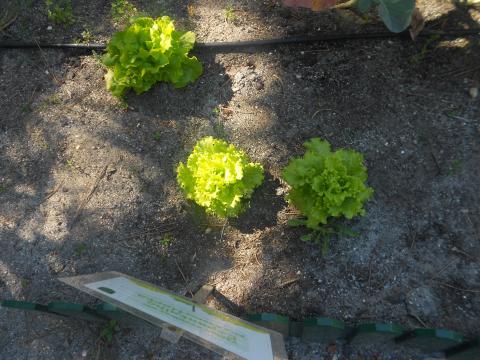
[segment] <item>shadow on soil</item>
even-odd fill
[[[1,206],[12,213],[1,214],[0,242],[5,250],[0,253],[0,262],[17,280],[34,276],[30,285],[12,290],[3,277],[0,282],[1,296],[45,302],[56,300],[91,302],[90,298],[59,284],[54,277],[108,270],[118,270],[180,292],[193,288],[208,280],[211,274],[230,267],[232,249],[215,234],[207,234],[192,223],[191,214],[182,210],[177,201],[182,196],[174,187],[174,165],[186,158],[196,140],[205,135],[218,135],[218,118],[211,112],[220,105],[228,105],[233,95],[230,80],[214,55],[204,56],[205,73],[198,82],[182,90],[172,91],[169,86],[159,85],[143,95],[127,97],[132,111],[114,118],[119,133],[97,135],[109,146],[138,156],[137,164],[132,161],[123,165],[139,167],[139,179],[148,185],[132,206],[82,211],[81,216],[59,243],[40,231],[45,225],[41,207],[59,184],[52,182],[54,167],[66,159],[62,155],[66,140],[62,134],[42,127],[42,119],[36,115],[22,114],[18,103],[11,103],[10,98],[18,92],[27,106],[42,95],[46,102],[55,91],[43,82],[52,80],[45,76],[16,79],[31,87],[21,89],[12,81],[6,98],[2,99],[2,111],[8,115],[0,124],[3,138],[21,144],[22,151],[28,154],[26,140],[36,136],[39,149],[31,155],[15,154],[14,149],[0,154],[0,177],[7,190],[0,193]],[[285,91],[279,86],[255,100],[269,107],[276,116],[275,131],[261,130],[267,139],[253,133],[249,142],[275,143],[281,150],[274,160],[276,169],[284,165],[289,153],[302,154],[300,143],[314,136],[322,136],[336,146],[352,146],[365,153],[370,173],[370,183],[376,190],[377,201],[391,204],[394,211],[410,214],[401,221],[412,221],[414,238],[423,230],[415,221],[416,216],[428,215],[427,220],[435,224],[441,221],[442,230],[460,241],[455,246],[478,254],[478,218],[451,220],[446,212],[436,216],[432,202],[433,182],[448,174],[451,162],[458,158],[472,166],[479,154],[478,146],[467,144],[463,153],[455,146],[474,137],[469,126],[456,123],[445,131],[442,123],[431,123],[426,114],[437,96],[446,97],[449,82],[459,83],[459,69],[479,80],[475,55],[467,55],[466,51],[478,52],[478,41],[472,38],[466,48],[433,47],[413,66],[407,58],[416,55],[421,44],[399,43],[378,51],[372,48],[372,42],[361,43],[354,49],[345,44],[332,45],[328,54],[316,52],[314,47],[303,48],[312,57],[307,60],[297,54],[297,50],[280,49],[278,63],[285,87],[296,81],[295,74],[303,76],[299,86]],[[332,245],[330,263],[321,258],[318,248],[298,241],[295,230],[280,226],[260,239],[265,268],[245,293],[245,302],[239,305],[224,297],[227,307],[239,314],[243,308],[289,314],[328,314],[330,304],[313,290],[318,282],[316,276],[327,266],[348,266],[348,246]],[[266,181],[255,193],[247,212],[231,223],[233,228],[248,234],[277,225],[277,213],[287,205],[275,191],[280,183],[268,173]],[[456,215],[464,208],[478,215],[478,195],[470,193],[478,179],[478,170],[470,166],[461,206],[451,205]],[[33,52],[22,61],[2,70],[22,74],[22,63],[30,67],[31,73],[39,74],[37,53]],[[367,278],[348,283],[347,272],[339,274],[338,284],[361,287],[354,300],[369,293]],[[479,325],[459,316],[457,320],[436,320],[431,324],[474,329]],[[404,249],[410,257],[415,250],[388,243],[380,250],[387,254],[399,255]],[[452,291],[445,301],[445,308],[470,303]],[[440,117],[452,111],[460,118],[467,106],[436,108]],[[392,271],[382,266],[385,260],[372,253],[366,255],[380,271]],[[159,165],[167,180],[149,177],[147,169]],[[462,13],[460,21],[454,21],[452,25],[479,26],[459,8]],[[280,280],[280,270],[286,280],[294,280],[304,263],[307,273],[289,285]],[[158,146],[151,135],[164,127],[165,142]],[[405,281],[403,292],[420,282],[423,273]],[[60,210],[70,216],[78,210],[77,201]],[[433,233],[428,246],[419,245],[418,252],[424,253],[441,234]],[[402,94],[407,93],[407,106],[394,102]],[[442,257],[447,255],[452,247],[448,242],[442,246]],[[450,21],[452,14],[447,14],[434,23],[442,24]],[[368,315],[379,320],[388,313],[379,311]],[[426,260],[420,257],[417,262],[410,263],[407,272]],[[373,75],[381,88],[367,86]],[[30,234],[24,234],[28,222],[35,222]],[[79,200],[88,192],[88,187],[79,190]],[[142,121],[138,131],[132,117]],[[436,207],[450,206],[447,198]],[[392,259],[392,269],[400,264],[399,259]],[[381,303],[385,293],[375,293]],[[50,145],[48,149],[41,149],[43,141]],[[405,148],[407,158],[398,157]],[[78,244],[85,244],[84,251],[79,251]],[[57,57],[57,66],[66,59]],[[433,284],[437,292],[446,290]],[[332,258],[339,255],[338,265]],[[136,140],[127,134],[139,135]],[[339,288],[327,288],[332,293]],[[396,254],[390,248],[400,249]]]

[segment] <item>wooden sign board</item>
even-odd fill
[[[175,294],[151,284],[117,272],[107,272],[59,279],[63,282],[100,299],[108,303],[112,303],[127,312],[165,329],[173,327],[183,330],[183,336],[221,354],[230,353],[247,360],[280,360],[287,359],[282,335],[276,332],[255,325],[241,319],[194,302],[190,299]]]

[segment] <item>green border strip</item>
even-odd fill
[[[23,301],[5,300],[0,302],[1,307],[12,308],[12,309],[28,311],[32,311],[43,312],[48,313],[48,306],[30,302]]]
[[[328,343],[333,342],[339,339],[344,339],[350,331],[350,330],[343,321],[333,319],[324,317],[319,317],[315,318],[311,318],[307,319],[303,322],[302,340],[308,342],[324,342]]]
[[[353,344],[364,344],[383,343],[387,342],[392,341],[397,338],[404,334],[405,330],[404,328],[398,325],[390,324],[385,324],[371,323],[369,324],[363,324],[359,325],[346,337],[348,343]]]
[[[443,329],[427,329],[423,328],[407,331],[401,326],[393,324],[370,323],[366,324],[361,324],[355,327],[349,327],[342,321],[324,317],[309,318],[303,321],[294,321],[285,316],[271,313],[246,314],[245,319],[257,325],[280,332],[285,337],[296,337],[308,342],[332,343],[336,341],[346,341],[350,344],[371,344],[389,342],[400,345],[416,348],[428,353],[442,353],[450,360],[465,360],[480,359],[480,336],[470,340],[466,341],[463,335],[457,332]],[[112,304],[102,303],[92,308],[86,305],[64,302],[52,302],[47,305],[24,301],[2,300],[0,306],[15,310],[32,311],[69,317],[90,321],[107,321],[111,319],[119,321],[138,320],[140,324],[145,321],[134,317]]]
[[[52,302],[47,305],[49,312],[69,317],[72,317],[89,321],[104,321],[109,319],[93,309],[85,305],[65,302]]]
[[[443,329],[426,329],[416,329],[408,332],[395,339],[396,344],[405,345],[409,347],[414,347],[424,351],[441,352],[460,344],[465,340],[463,335],[457,332]]]
[[[260,313],[258,314],[250,314],[245,317],[246,320],[257,325],[276,331],[282,334],[285,338],[289,336],[290,332],[290,320],[288,317],[271,313]]]
[[[465,342],[454,347],[448,349],[444,352],[447,359],[452,360],[465,360],[480,359],[480,336],[468,342]]]

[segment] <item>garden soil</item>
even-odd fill
[[[480,101],[474,90],[480,83],[480,38],[476,37],[442,39],[423,37],[416,41],[391,39],[296,45],[229,53],[195,51],[205,68],[199,81],[180,90],[161,83],[142,95],[127,94],[127,110],[106,90],[98,54],[68,50],[0,50],[0,298],[46,303],[57,300],[93,304],[96,300],[59,282],[57,278],[110,270],[119,271],[186,295],[204,284],[214,284],[217,293],[208,305],[238,315],[253,312],[274,312],[298,320],[313,316],[325,316],[343,320],[350,325],[368,322],[391,322],[410,327],[439,327],[474,335],[480,333]],[[332,236],[326,255],[319,245],[301,242],[300,237],[308,231],[287,226],[287,221],[299,215],[283,198],[288,189],[280,174],[291,157],[303,155],[303,143],[314,136],[330,141],[334,148],[351,148],[363,153],[369,174],[368,183],[376,192],[366,206],[366,216],[339,223],[350,231]],[[220,357],[183,339],[178,346],[167,343],[153,329],[120,325],[110,343],[102,338],[102,325],[0,309],[0,359],[215,359]],[[305,9],[284,9],[278,0],[132,1],[138,10],[152,16],[169,15],[177,21],[177,27],[194,31],[201,42],[248,40],[308,34],[386,31],[374,16],[362,17],[350,10],[313,13]],[[176,184],[176,166],[187,158],[196,141],[207,135],[223,138],[242,149],[266,170],[266,182],[254,192],[247,211],[238,218],[226,221],[206,216],[201,209],[186,200]],[[122,26],[111,19],[109,1],[73,1],[74,24],[62,27],[49,21],[43,0],[25,3],[16,20],[0,35],[2,40],[72,42],[91,37],[94,42],[105,42]],[[307,344],[291,339],[286,342],[290,359],[424,359],[426,355],[391,346],[362,346]],[[417,3],[426,20],[427,30],[479,28],[480,11],[440,0],[424,0]],[[225,11],[231,4],[234,15],[226,19]]]

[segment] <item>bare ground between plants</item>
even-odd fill
[[[206,69],[198,82],[180,91],[161,84],[144,94],[127,98],[129,109],[125,112],[104,88],[103,69],[95,57],[60,51],[2,50],[0,86],[0,298],[48,302],[54,300],[93,302],[90,298],[60,284],[57,277],[111,270],[120,271],[181,293],[205,283],[214,284],[221,295],[209,305],[237,314],[248,312],[274,312],[298,319],[319,315],[341,319],[353,324],[364,322],[394,322],[410,327],[443,327],[469,334],[480,333],[480,184],[480,121],[479,100],[469,98],[468,89],[479,84],[479,38],[411,42],[397,40],[341,42],[308,47],[287,47],[253,54],[198,54]],[[332,239],[329,253],[322,257],[320,247],[299,241],[302,230],[288,228],[285,222],[296,213],[283,199],[286,188],[279,175],[291,156],[302,155],[302,142],[317,135],[338,147],[350,147],[364,153],[374,197],[367,205],[367,216],[344,224],[359,234],[356,238],[342,236]],[[171,359],[215,358],[212,354],[185,341],[178,348],[166,343],[148,329],[122,327],[111,345],[102,343],[97,326],[0,310],[0,359],[106,358]],[[198,0],[189,16],[186,1],[135,2],[138,9],[154,15],[169,14],[185,27],[194,30],[202,41],[238,40],[327,31],[362,31],[379,29],[381,25],[365,24],[352,12],[311,13],[284,9],[276,2],[235,1],[235,20],[226,22],[223,14],[229,2]],[[267,180],[255,193],[248,212],[227,223],[205,217],[199,209],[185,201],[175,182],[175,166],[187,156],[196,141],[207,134],[222,137],[239,146],[266,168]],[[2,37],[14,39],[74,40],[87,27],[97,41],[104,41],[116,30],[109,18],[109,4],[100,1],[74,2],[75,24],[67,28],[49,27],[41,0],[26,9]],[[287,345],[291,359],[423,358],[420,354],[389,348],[328,347],[324,344],[302,344],[292,339]],[[432,0],[420,2],[430,28],[453,28],[478,26],[479,12]],[[88,202],[84,201],[98,179],[99,183]]]

